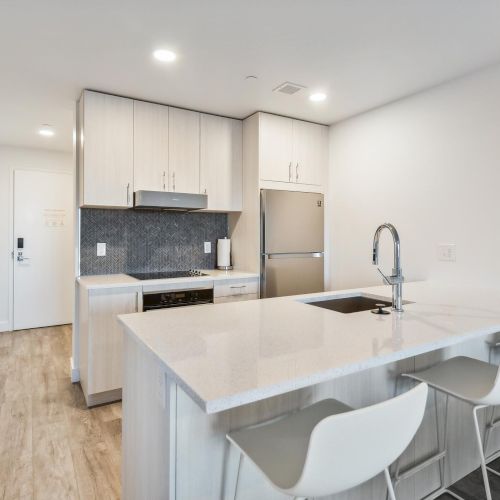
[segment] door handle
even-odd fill
[[[173,190],[175,193],[176,188],[175,183],[175,170],[172,174],[172,182]]]
[[[17,259],[18,262],[22,262],[26,260],[30,260],[30,258],[26,257],[25,258],[22,254],[22,252],[18,252]]]
[[[299,163],[297,163],[296,166],[296,182],[298,182],[299,178]]]
[[[163,190],[165,191],[166,184],[165,181],[166,174],[164,170],[162,176],[162,180]]]
[[[130,203],[130,183],[128,183],[127,186],[127,207]]]
[[[292,162],[290,162],[289,165],[289,182],[291,182],[292,178]]]

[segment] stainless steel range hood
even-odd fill
[[[207,195],[202,194],[154,191],[139,190],[134,193],[134,208],[147,209],[168,210],[187,211],[203,209],[207,208]]]

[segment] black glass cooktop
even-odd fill
[[[128,273],[128,275],[134,278],[141,280],[169,279],[174,278],[192,277],[203,276],[207,276],[207,275],[198,271],[192,270],[185,271],[171,271],[159,272],[137,273]]]

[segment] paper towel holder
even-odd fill
[[[226,271],[231,270],[233,269],[232,262],[231,254],[229,254],[229,264],[231,265],[217,265],[217,269]],[[222,239],[225,240],[229,239],[226,237]],[[221,240],[218,240],[218,244],[219,242]]]

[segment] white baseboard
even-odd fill
[[[0,321],[0,332],[4,332],[9,331],[11,330],[10,326],[9,321]]]
[[[71,357],[70,360],[70,365],[71,381],[72,383],[79,382],[80,380],[80,375],[79,368],[77,368],[74,366],[73,357]]]

